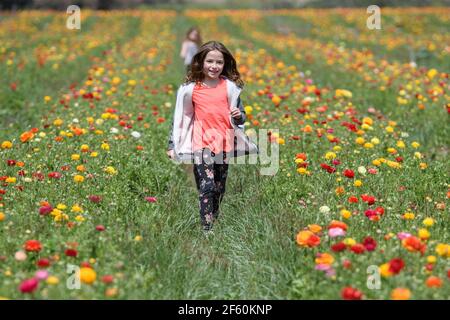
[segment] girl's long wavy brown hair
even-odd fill
[[[230,52],[222,43],[215,41],[209,41],[201,46],[198,52],[194,56],[191,64],[190,69],[187,74],[185,80],[185,84],[192,82],[198,83],[203,81],[205,76],[204,77],[203,69],[204,61],[208,53],[215,50],[219,51],[223,54],[224,60],[224,67],[221,75],[236,83],[237,86],[241,88],[244,86],[244,83],[237,68],[236,61]]]

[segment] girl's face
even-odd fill
[[[224,59],[223,55],[220,51],[216,50],[211,50],[213,51],[208,52],[204,60],[203,67],[203,75],[204,73],[206,79],[213,80],[214,80],[218,79],[223,70],[224,66]]]
[[[198,39],[198,35],[199,35],[197,31],[198,30],[194,30],[192,31],[191,31],[188,37],[189,39],[193,41],[197,41]]]

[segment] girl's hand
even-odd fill
[[[232,108],[230,113],[233,118],[240,119],[242,116],[242,114],[239,108],[234,107]]]
[[[174,150],[172,149],[173,150],[169,150],[166,152],[169,158],[173,160],[174,158]]]

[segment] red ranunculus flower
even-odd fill
[[[341,295],[344,300],[361,300],[362,298],[362,292],[355,288],[351,287],[346,287],[341,290]]]
[[[65,251],[65,255],[69,257],[77,257],[78,253],[79,252],[75,249],[66,249]]]
[[[44,258],[42,258],[37,261],[36,265],[41,268],[45,268],[50,266],[50,261],[48,259]]]
[[[398,274],[404,267],[404,261],[400,258],[395,258],[391,260],[390,259],[389,266],[389,271],[393,273],[394,274]]]
[[[377,246],[377,242],[371,237],[366,237],[363,241],[363,245],[367,251],[373,251],[375,250]]]
[[[357,243],[357,244],[351,246],[350,250],[356,254],[360,254],[364,253],[365,249],[366,250],[364,246],[361,244]]]
[[[42,250],[42,244],[37,240],[27,240],[24,245],[25,250],[31,252],[38,252]]]
[[[348,247],[342,242],[338,242],[340,243],[333,244],[331,247],[332,251],[336,252],[340,252],[345,250]]]
[[[350,178],[354,178],[355,175],[353,170],[349,169],[345,169],[343,173],[345,177]]]

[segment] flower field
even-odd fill
[[[68,30],[65,26],[67,14],[53,11],[26,11],[16,14],[0,13],[0,298],[15,299],[450,299],[449,181],[450,51],[450,9],[444,8],[382,9],[382,30],[367,30],[365,9],[264,11],[250,10],[186,10],[82,12],[81,30]],[[192,25],[199,25],[204,40],[219,40],[233,52],[245,84],[242,96],[247,116],[246,130],[269,129],[269,142],[279,147],[279,167],[276,175],[260,175],[263,164],[231,165],[221,215],[212,237],[204,237],[200,228],[197,191],[184,169],[168,160],[165,152],[178,88],[184,72],[178,49],[185,32]]]

